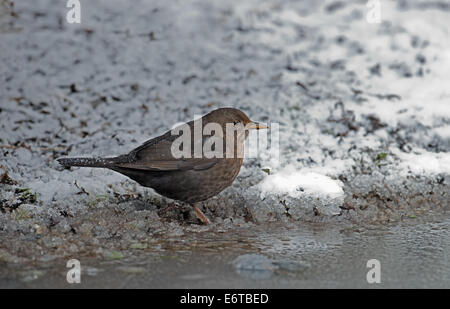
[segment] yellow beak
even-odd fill
[[[255,122],[251,121],[253,122],[248,123],[246,126],[247,129],[257,129],[255,130],[264,129],[269,129],[269,126]]]

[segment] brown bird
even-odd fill
[[[245,113],[235,108],[219,108],[198,119],[179,126],[162,135],[147,141],[127,154],[108,158],[63,158],[57,159],[60,164],[67,167],[72,166],[107,168],[125,175],[134,180],[143,186],[152,188],[158,193],[166,197],[191,204],[194,208],[198,218],[205,224],[209,224],[209,220],[198,207],[198,203],[216,195],[232,184],[239,172],[243,162],[243,148],[250,129],[263,129],[269,127],[252,121]],[[230,127],[236,129],[230,131]]]

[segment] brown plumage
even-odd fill
[[[191,156],[186,158],[173,155],[172,145],[179,135],[174,135],[169,131],[162,135],[147,141],[127,154],[116,157],[106,158],[61,158],[57,161],[64,166],[100,167],[113,170],[129,177],[143,186],[153,188],[157,193],[172,199],[192,204],[200,220],[205,223],[209,223],[209,221],[195,204],[216,195],[232,184],[239,172],[243,161],[240,150],[243,150],[243,144],[248,134],[247,130],[237,131],[242,133],[226,134],[226,123],[253,129],[267,128],[268,127],[251,121],[243,111],[232,108],[220,108],[209,113],[201,118],[201,131],[208,124],[216,123],[222,128],[223,136],[214,131],[214,136],[222,138],[223,143],[223,156],[207,157],[194,157],[194,150],[197,145],[202,147],[209,139],[211,135],[201,135],[200,140],[194,133],[194,120],[184,125],[188,125],[191,133]],[[232,142],[234,146],[232,158],[226,154],[227,145]]]

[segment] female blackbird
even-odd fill
[[[67,167],[72,166],[107,168],[128,176],[143,186],[152,188],[158,193],[166,197],[193,205],[198,218],[205,224],[209,224],[209,220],[198,207],[197,203],[216,195],[232,184],[239,172],[242,165],[244,143],[250,129],[261,129],[268,128],[268,126],[252,122],[244,112],[234,108],[219,108],[200,118],[179,126],[162,135],[147,141],[127,154],[108,158],[61,158],[57,161],[62,165]]]

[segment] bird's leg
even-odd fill
[[[202,223],[206,225],[210,224],[210,221],[202,211],[198,208],[197,204],[193,204],[194,209],[196,213],[197,217]]]
[[[170,210],[175,208],[179,208],[180,206],[176,204],[174,203],[176,202],[172,202],[168,204],[169,205],[159,211],[159,214],[163,214]]]

